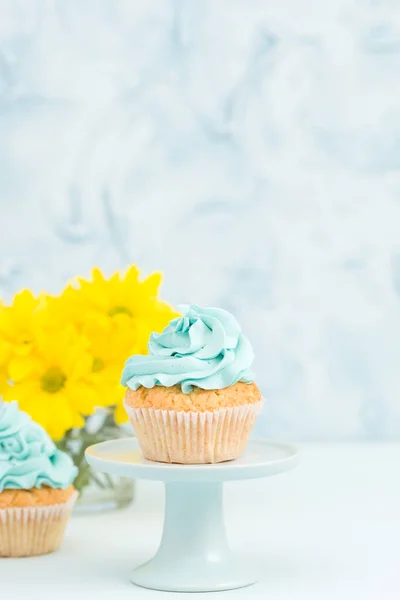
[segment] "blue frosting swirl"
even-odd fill
[[[71,459],[65,452],[59,451],[43,428],[33,421],[29,415],[19,410],[17,402],[6,403],[0,400],[0,492],[6,489],[31,489],[46,486],[65,489],[73,482],[78,472]]]
[[[222,389],[239,382],[251,383],[254,379],[250,367],[253,360],[253,351],[250,343],[242,333],[239,325],[234,317],[227,311],[216,308],[202,308],[193,304],[185,309],[182,317],[173,319],[161,334],[153,333],[148,344],[149,355],[135,355],[128,359],[124,367],[121,383],[136,391],[141,386],[151,388],[157,385],[169,387],[180,383],[183,393],[188,393],[195,387],[206,389]]]

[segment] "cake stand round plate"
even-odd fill
[[[137,585],[155,590],[189,592],[219,591],[244,587],[255,582],[257,578],[229,549],[224,526],[222,492],[223,482],[258,478],[278,474],[294,467],[298,461],[298,453],[292,446],[264,441],[250,441],[241,457],[232,461],[209,465],[184,465],[159,463],[145,460],[134,437],[103,442],[90,447],[86,451],[86,459],[94,469],[116,475],[132,478],[164,481],[166,488],[166,501],[163,536],[158,552],[151,560],[134,571],[130,580]]]

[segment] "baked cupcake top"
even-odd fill
[[[189,393],[196,387],[208,390],[225,388],[240,382],[251,384],[254,378],[250,368],[254,356],[250,342],[242,333],[239,325],[234,316],[225,310],[214,308],[202,308],[196,305],[183,308],[183,316],[173,319],[161,334],[153,333],[149,339],[149,355],[135,355],[128,359],[123,370],[121,384],[135,391],[140,387],[151,388],[158,386],[170,387],[180,384],[182,392]]]
[[[68,455],[57,448],[43,428],[32,420],[29,415],[19,410],[17,402],[8,403],[0,401],[0,492],[7,489],[28,489],[45,487],[65,489],[72,484],[78,472],[71,459]]]

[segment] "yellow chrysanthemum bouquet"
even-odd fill
[[[60,295],[55,297],[44,294],[35,297],[28,289],[18,293],[11,304],[0,306],[0,391],[5,400],[17,400],[21,408],[45,428],[58,445],[71,453],[80,470],[76,486],[81,489],[90,483],[91,473],[83,459],[86,446],[96,441],[116,436],[119,427],[126,419],[122,405],[123,389],[119,382],[122,366],[129,355],[136,353],[147,354],[147,345],[151,331],[161,331],[176,314],[169,305],[157,298],[162,275],[155,273],[141,281],[139,270],[133,265],[124,273],[118,272],[106,279],[98,268],[93,269],[91,279],[75,278]],[[100,406],[103,417],[97,417],[96,427],[91,422],[92,416]]]

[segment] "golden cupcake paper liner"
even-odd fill
[[[125,409],[131,422],[145,458],[158,462],[188,464],[197,464],[216,463],[231,460],[240,456],[244,450],[253,427],[263,405],[262,400],[258,403],[226,408],[207,412],[193,411],[189,412],[146,408],[134,408],[124,403]]]
[[[74,492],[66,503],[46,506],[0,509],[0,557],[16,557],[40,555],[52,552],[60,546],[64,536],[65,528],[79,493]]]

